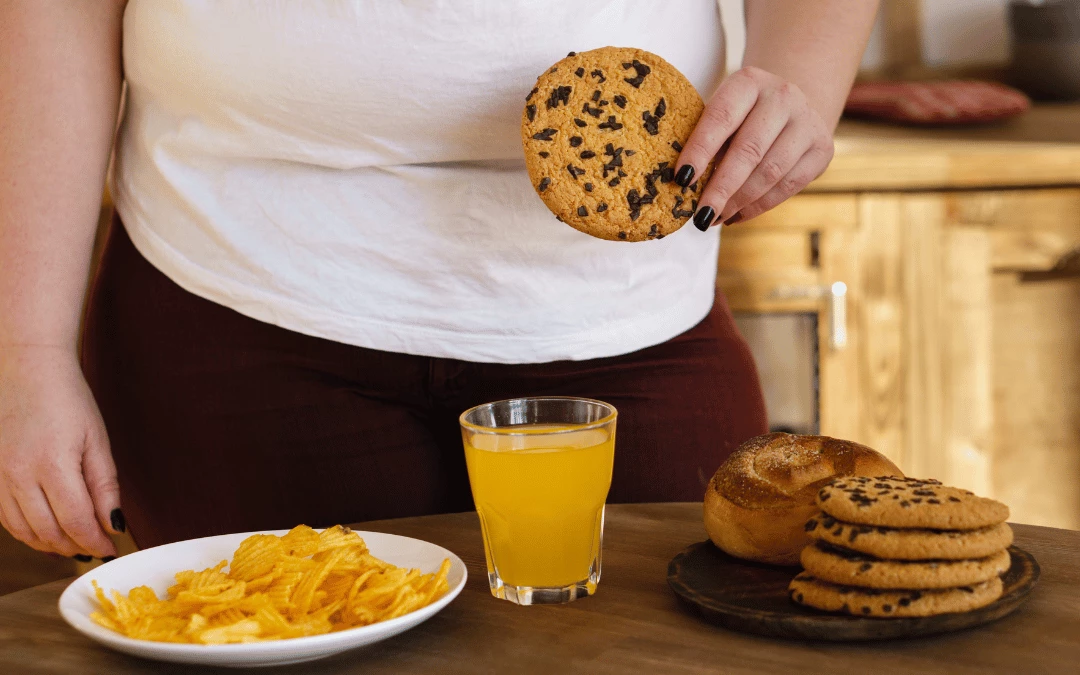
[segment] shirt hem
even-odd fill
[[[151,264],[187,292],[231,309],[247,317],[301,334],[363,348],[428,357],[447,358],[480,363],[531,364],[564,360],[579,361],[623,355],[665,342],[690,329],[702,320],[713,306],[715,287],[710,285],[711,293],[692,293],[660,314],[644,315],[571,334],[545,337],[480,334],[418,326],[411,326],[341,314],[272,295],[209,272],[181,255],[126,208],[122,198],[116,202],[124,226],[137,250]]]

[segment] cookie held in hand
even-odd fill
[[[629,241],[660,239],[678,229],[694,214],[699,196],[711,172],[711,166],[690,187],[682,188],[673,181],[678,157],[705,106],[699,94],[685,77],[661,57],[640,49],[607,47],[581,53],[572,53],[539,76],[535,88],[528,94],[522,117],[522,136],[527,168],[534,189],[557,218],[578,230],[603,239]]]

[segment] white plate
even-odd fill
[[[178,644],[131,639],[93,623],[88,616],[97,609],[91,581],[95,579],[108,595],[114,588],[126,594],[133,587],[147,585],[164,598],[168,587],[175,583],[174,573],[188,569],[201,570],[231,558],[241,541],[253,533],[232,534],[184,541],[152,548],[127,555],[93,569],[72,582],[60,597],[59,609],[64,619],[77,630],[93,640],[121,652],[149,659],[193,664],[238,667],[267,666],[310,661],[383,640],[416,626],[440,611],[458,595],[466,582],[467,572],[463,561],[450,551],[428,542],[396,535],[372,532],[358,532],[374,556],[400,567],[417,568],[426,573],[437,571],[443,560],[449,557],[451,565],[448,575],[449,592],[432,604],[397,618],[367,626],[322,635],[246,644],[212,645]],[[282,530],[267,533],[281,536],[287,532]]]

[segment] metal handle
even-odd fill
[[[780,286],[773,289],[768,297],[778,300],[811,299],[828,298],[830,348],[836,351],[842,350],[847,347],[848,339],[846,308],[847,285],[843,282],[838,281],[828,285],[818,286]]]

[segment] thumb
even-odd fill
[[[91,433],[87,441],[87,446],[83,459],[83,475],[93,502],[97,519],[105,530],[118,535],[126,530],[126,521],[120,509],[120,491],[117,479],[116,470],[107,438],[103,429],[98,433]]]

